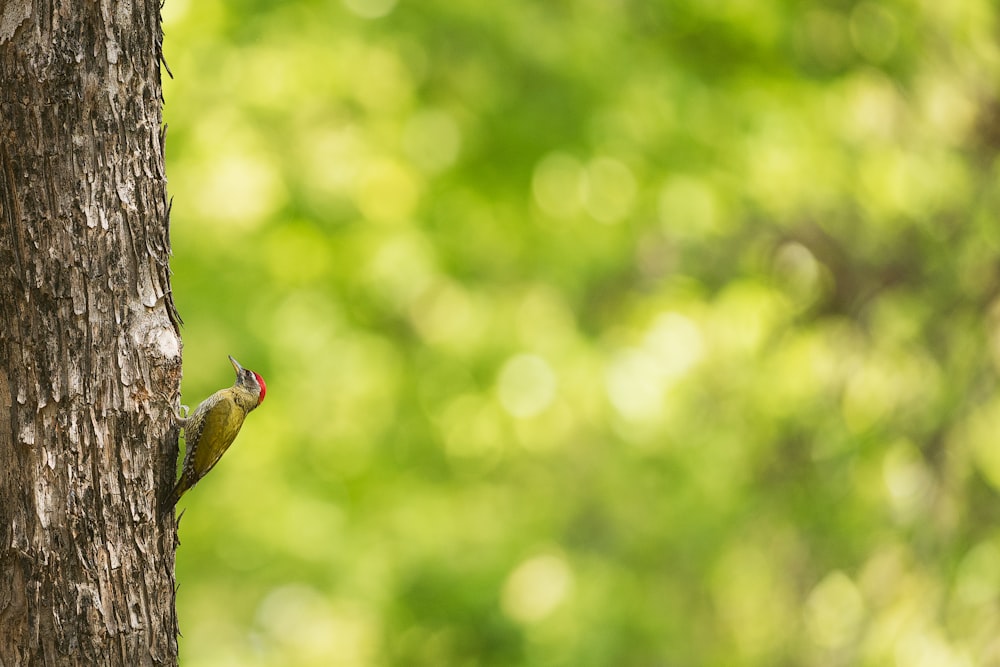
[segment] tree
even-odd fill
[[[180,340],[170,292],[168,218],[161,123],[159,1],[85,3],[8,0],[0,8],[0,582],[0,665],[176,665],[177,648],[173,590],[175,530],[172,514],[161,517],[157,501],[172,484],[178,432],[170,415],[178,394],[181,370]]]

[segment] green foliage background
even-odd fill
[[[1000,399],[1000,227],[998,10],[987,0],[792,1],[788,0],[319,1],[166,0],[164,52],[176,78],[165,85],[175,294],[185,325],[184,402],[192,405],[231,380],[228,352],[266,377],[270,392],[229,455],[184,501],[177,566],[182,662],[185,666],[309,666],[1000,665]]]

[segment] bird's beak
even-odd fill
[[[242,366],[230,355],[228,357],[235,370],[237,374],[240,374],[243,370]]]

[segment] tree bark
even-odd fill
[[[0,0],[0,665],[177,665],[173,578],[175,526],[172,512],[161,518],[157,500],[171,489],[176,465],[177,429],[170,417],[179,392],[181,349],[170,292],[168,219],[161,126],[159,0],[50,1]]]

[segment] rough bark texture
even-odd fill
[[[173,588],[174,521],[172,513],[160,518],[157,500],[172,485],[178,433],[170,416],[180,384],[180,345],[170,297],[168,260],[169,246],[161,125],[159,0],[39,1],[1,0],[0,5],[0,665],[176,665],[177,648]]]

